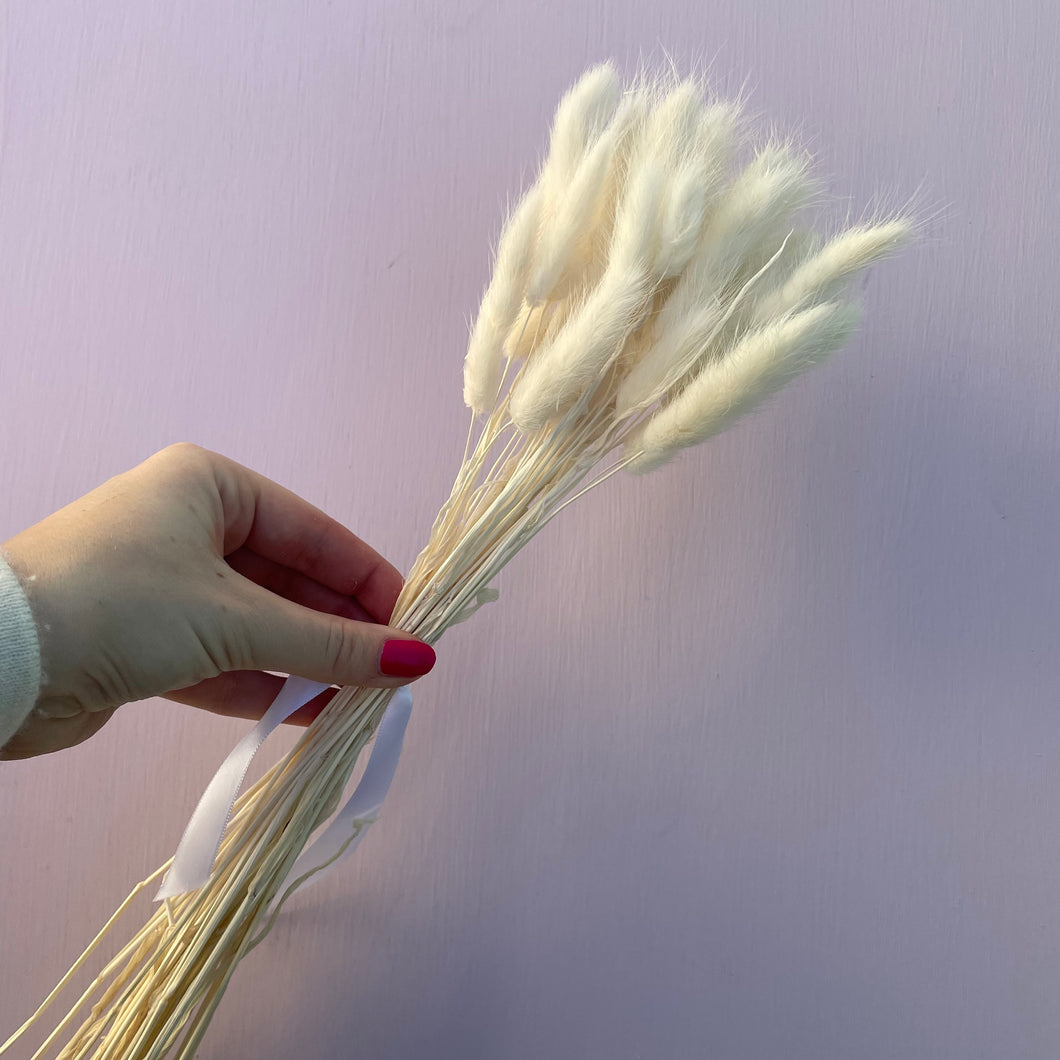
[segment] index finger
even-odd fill
[[[261,556],[299,572],[344,595],[354,597],[377,622],[388,623],[403,583],[401,573],[375,550],[335,520],[300,497],[267,478],[219,454],[212,454],[214,476],[224,511],[224,554],[243,546]]]

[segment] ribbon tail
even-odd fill
[[[155,898],[158,902],[197,889],[208,881],[238,793],[253,758],[271,732],[299,708],[331,686],[297,677],[290,676],[265,714],[231,751],[206,788],[184,831],[170,868]]]
[[[371,823],[376,819],[395,775],[412,706],[412,696],[409,686],[401,686],[394,695],[379,725],[370,757],[359,784],[336,816],[294,863],[280,892],[286,898],[291,891],[311,882],[317,882],[354,852]]]

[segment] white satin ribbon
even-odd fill
[[[360,782],[343,807],[326,828],[297,859],[283,886],[294,884],[307,873],[315,873],[306,883],[317,882],[354,852],[371,823],[377,818],[396,771],[412,706],[411,688],[403,685],[393,696],[379,725],[370,757]]]
[[[330,685],[290,676],[261,720],[237,743],[206,788],[185,829],[170,868],[154,900],[162,900],[198,889],[208,880],[238,793],[253,757],[271,732],[294,712]],[[350,855],[380,807],[393,778],[411,710],[411,691],[404,685],[393,698],[379,726],[376,741],[362,780],[342,810],[308,850],[298,858],[287,880],[296,879],[332,859],[351,835],[355,837],[335,863]]]

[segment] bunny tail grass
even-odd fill
[[[564,507],[621,470],[647,472],[720,431],[843,344],[858,321],[846,293],[859,273],[906,242],[914,227],[904,216],[858,225],[823,242],[804,213],[817,191],[807,154],[771,136],[758,137],[735,104],[709,98],[699,80],[641,77],[625,87],[609,62],[592,69],[561,99],[543,165],[501,230],[490,279],[471,331],[464,367],[464,399],[473,411],[464,458],[394,609],[391,624],[431,644],[496,596],[490,583]],[[267,936],[277,909],[301,880],[286,884],[293,863],[337,801],[388,705],[388,691],[347,687],[339,691],[286,757],[238,800],[208,882],[197,891],[173,897],[128,938],[47,1037],[37,1056],[54,1051],[59,1060],[191,1060],[241,959]],[[0,1053],[22,1040],[71,984],[91,953],[117,930],[114,917],[70,973]]]

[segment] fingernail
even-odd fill
[[[428,644],[414,640],[399,640],[395,639],[385,642],[380,659],[380,671],[384,676],[407,677],[419,677],[433,669],[436,659],[436,653]]]

